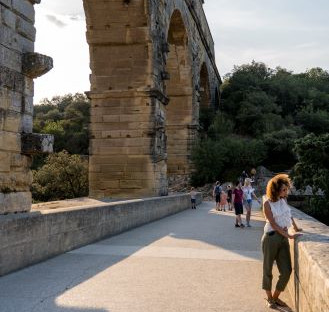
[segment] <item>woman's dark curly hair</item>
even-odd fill
[[[268,182],[266,190],[266,195],[269,200],[273,202],[278,201],[280,192],[283,185],[287,187],[290,189],[292,185],[289,176],[286,174],[279,174],[275,176]]]

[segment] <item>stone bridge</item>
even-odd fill
[[[200,106],[217,108],[219,102],[219,92],[220,78],[215,64],[214,45],[202,6],[203,0],[158,0],[102,1],[84,0],[84,5],[87,24],[87,39],[90,48],[91,80],[91,91],[87,93],[91,100],[90,189],[90,197],[123,196],[142,196],[167,195],[167,177],[175,175],[188,175],[191,171],[191,149],[198,134]]]
[[[214,45],[200,0],[120,0],[104,1],[84,0],[87,28],[87,40],[90,48],[91,86],[88,96],[91,100],[90,181],[90,196],[98,198],[168,195],[168,176],[189,175],[191,171],[191,149],[198,135],[200,107],[217,109],[219,102],[219,88],[221,80],[215,64]],[[44,74],[52,68],[52,58],[33,52],[36,31],[34,25],[35,15],[33,6],[42,0],[0,0],[0,100],[0,213],[30,210],[31,200],[30,188],[31,182],[30,164],[32,155],[37,153],[52,152],[52,136],[32,134],[33,98],[33,79]]]

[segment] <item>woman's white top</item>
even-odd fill
[[[247,200],[252,200],[252,194],[254,191],[254,189],[250,186],[245,186],[247,187],[242,187],[242,188],[244,195],[244,199]]]
[[[279,199],[279,200],[275,202],[271,202],[269,199],[268,201],[270,205],[274,220],[275,220],[276,224],[283,228],[289,228],[292,224],[291,215],[291,211],[285,199]],[[266,218],[266,223],[264,228],[264,232],[266,233],[274,230],[271,226],[268,220]]]

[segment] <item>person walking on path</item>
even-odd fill
[[[214,188],[213,191],[213,197],[215,198],[216,204],[216,210],[219,211],[220,196],[222,189],[221,185],[220,187],[220,182],[218,181],[217,180]]]
[[[220,195],[220,204],[219,208],[221,212],[223,210],[225,213],[226,209],[226,205],[228,204],[227,199],[227,195],[225,191],[223,189]]]
[[[244,228],[244,224],[242,222],[241,216],[243,213],[243,192],[241,188],[241,184],[240,181],[236,181],[236,186],[232,193],[232,201],[234,206],[236,218],[235,227],[239,227]]]
[[[232,211],[232,192],[231,185],[227,185],[227,194],[228,210],[231,211]]]
[[[243,186],[245,179],[249,177],[246,171],[244,169],[240,177],[240,181]]]
[[[244,184],[243,188],[242,186],[243,196],[243,206],[245,207],[246,211],[246,223],[247,227],[250,227],[251,212],[252,206],[252,200],[253,196],[260,204],[260,201],[256,195],[255,195],[253,187],[251,185],[251,180],[250,178],[246,178]]]
[[[265,291],[267,296],[267,307],[274,309],[278,307],[288,307],[279,297],[280,293],[284,290],[289,280],[292,271],[290,249],[288,239],[295,239],[302,234],[298,233],[291,234],[287,231],[292,225],[296,233],[302,230],[297,225],[291,215],[291,212],[286,200],[288,192],[291,187],[291,182],[287,174],[279,174],[274,177],[268,182],[266,192],[266,200],[263,207],[266,221],[264,229],[264,234],[261,242],[263,254],[263,276],[262,287]],[[275,290],[272,295],[272,268],[275,260],[280,274]]]
[[[196,209],[196,194],[197,194],[194,188],[195,187],[192,187],[190,192],[191,200],[191,207],[192,209]]]

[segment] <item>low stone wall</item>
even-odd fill
[[[190,195],[181,195],[170,196],[108,203],[101,202],[89,206],[42,210],[24,214],[0,216],[0,276],[46,259],[66,252],[76,248],[139,226],[190,208]],[[198,194],[197,203],[202,201],[201,194]]]
[[[321,223],[309,216],[296,209],[292,209],[293,215],[299,227],[302,227],[304,235],[296,241],[290,240],[292,256],[292,261],[294,270],[288,286],[289,291],[293,299],[296,312],[325,312],[329,311],[329,227]]]

